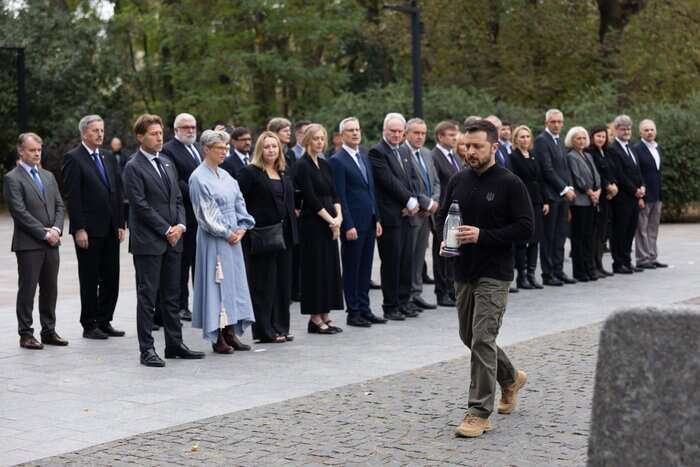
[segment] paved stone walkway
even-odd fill
[[[589,326],[538,338],[508,347],[507,351],[516,365],[529,373],[529,381],[522,391],[518,407],[512,415],[492,415],[494,430],[478,439],[457,438],[453,433],[466,408],[466,385],[468,378],[468,359],[460,358],[393,375],[312,394],[307,396],[214,417],[139,435],[26,464],[39,466],[70,465],[112,466],[133,465],[215,465],[228,466],[329,465],[552,466],[585,465],[596,354],[600,324]]]

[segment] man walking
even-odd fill
[[[178,184],[178,174],[172,162],[159,154],[163,145],[163,126],[161,118],[155,115],[143,114],[137,120],[133,129],[140,147],[127,164],[123,174],[126,193],[130,203],[130,226],[129,249],[133,256],[136,275],[137,297],[137,326],[141,364],[151,367],[164,367],[165,363],[155,351],[153,338],[151,334],[156,303],[158,298],[165,332],[165,358],[204,359],[204,353],[190,350],[182,341],[181,321],[179,311],[180,266],[186,218],[182,198]]]
[[[467,437],[477,437],[492,429],[489,418],[494,408],[496,383],[500,384],[502,395],[498,405],[499,413],[509,414],[514,410],[518,392],[528,379],[525,372],[515,369],[504,351],[495,344],[506,306],[509,286],[513,278],[513,243],[526,241],[531,237],[534,228],[532,208],[526,188],[519,178],[506,169],[496,164],[495,155],[498,148],[498,131],[492,123],[482,119],[467,128],[465,137],[469,169],[462,171],[453,177],[446,189],[446,199],[458,201],[463,222],[456,235],[461,247],[455,263],[455,278],[460,337],[471,350],[471,381],[469,389],[468,412],[457,429],[457,435]],[[444,222],[450,207],[446,202],[439,211],[438,222]]]
[[[57,297],[57,279],[59,267],[59,245],[64,223],[64,206],[59,192],[58,185],[53,175],[40,167],[42,144],[41,138],[34,133],[24,133],[19,135],[17,148],[20,158],[18,165],[4,176],[4,198],[13,219],[14,227],[11,250],[16,254],[18,269],[18,288],[16,306],[20,347],[28,349],[42,349],[44,345],[67,346],[68,342],[60,337],[55,330],[55,309]],[[37,341],[33,333],[33,307],[37,284],[39,288],[39,309],[41,328],[41,342]]]

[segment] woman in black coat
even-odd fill
[[[610,201],[618,192],[613,161],[607,156],[608,138],[608,129],[605,124],[593,126],[589,131],[590,143],[587,152],[592,155],[597,170],[600,176],[603,195],[599,199],[599,210],[595,213],[593,236],[593,254],[595,266],[597,270],[597,277],[602,278],[614,274],[604,268],[602,260],[605,244],[608,238],[608,227],[611,216],[611,208]]]
[[[311,124],[306,129],[301,143],[306,152],[295,164],[295,184],[301,193],[301,212],[299,217],[301,244],[301,314],[310,315],[307,332],[321,334],[333,334],[343,330],[333,325],[329,316],[329,311],[343,309],[343,301],[338,244],[339,231],[342,221],[340,201],[337,195],[330,165],[321,157],[326,146],[327,136],[326,130],[319,124]]]
[[[256,225],[251,234],[246,236],[244,244],[246,253],[248,278],[255,317],[253,328],[253,337],[261,342],[270,343],[280,343],[293,340],[293,336],[290,332],[290,303],[291,299],[292,249],[298,242],[298,230],[296,217],[294,213],[294,189],[292,179],[286,173],[285,159],[282,153],[282,145],[274,132],[265,131],[258,138],[251,163],[239,172],[238,182],[246,202],[248,212],[255,218]],[[272,251],[254,252],[252,243],[257,230],[259,236],[268,227],[281,224],[284,248],[277,247]]]
[[[549,205],[544,202],[544,182],[539,165],[532,150],[533,143],[532,132],[529,127],[523,125],[516,128],[513,133],[514,150],[510,156],[511,171],[522,180],[528,191],[532,204],[535,226],[532,238],[527,243],[519,243],[515,245],[515,257],[518,273],[516,282],[519,289],[543,289],[542,285],[536,280],[535,273],[537,265],[539,242],[543,240],[544,226],[544,216],[548,214]]]

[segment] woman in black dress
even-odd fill
[[[329,164],[321,158],[326,147],[327,135],[326,131],[320,124],[311,124],[306,128],[302,142],[305,152],[295,165],[295,184],[301,192],[302,209],[299,218],[301,245],[301,314],[311,315],[308,325],[308,333],[331,334],[342,332],[341,328],[334,326],[329,316],[330,310],[343,310],[343,301],[338,244],[339,231],[342,220],[340,201],[335,190],[333,176]]]
[[[238,181],[249,212],[256,220],[256,225],[252,232],[253,236],[267,230],[276,225],[281,224],[284,241],[284,248],[276,248],[272,251],[251,251],[251,235],[247,236],[244,243],[247,262],[247,273],[255,317],[253,327],[253,337],[261,342],[268,343],[281,343],[293,340],[293,336],[290,332],[290,315],[292,264],[292,247],[298,243],[298,230],[296,217],[294,213],[294,189],[292,179],[286,172],[285,159],[282,152],[282,145],[276,134],[265,130],[257,140],[251,163],[239,172]]]
[[[531,200],[535,224],[535,229],[532,237],[528,242],[515,244],[515,257],[518,274],[516,283],[519,289],[542,289],[543,287],[536,279],[535,275],[538,255],[538,243],[543,240],[544,224],[544,216],[548,214],[549,205],[544,202],[544,181],[538,163],[532,150],[533,142],[532,133],[529,127],[523,125],[516,128],[513,133],[514,151],[510,154],[511,169],[514,174],[518,175],[526,186]]]
[[[592,249],[598,278],[614,275],[611,271],[606,270],[603,265],[602,259],[608,236],[608,227],[611,216],[611,208],[610,201],[619,191],[616,183],[615,168],[612,161],[607,155],[608,139],[608,127],[604,124],[592,126],[589,132],[591,144],[586,151],[592,156],[600,176],[602,192],[599,201],[599,210],[595,213],[593,236],[593,245]]]

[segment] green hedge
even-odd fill
[[[610,122],[617,115],[623,113],[630,115],[635,123],[634,134],[638,136],[637,123],[645,117],[655,121],[658,132],[658,140],[664,151],[663,183],[665,220],[679,220],[689,207],[700,200],[700,133],[696,132],[693,124],[700,121],[700,94],[691,95],[687,101],[682,103],[641,103],[622,106],[617,103],[625,100],[615,94],[611,86],[583,90],[576,99],[569,102],[552,103],[551,107],[557,107],[564,111],[566,128],[576,125],[581,125],[587,128],[594,124]],[[341,93],[310,117],[323,124],[331,131],[336,130],[340,120],[351,115],[360,118],[363,130],[363,145],[374,144],[379,138],[384,115],[389,111],[402,112],[408,119],[412,112],[412,97],[410,85],[403,83],[381,88],[376,88],[359,94]],[[551,105],[544,104],[541,109],[526,108],[498,101],[487,93],[475,90],[452,88],[436,88],[427,88],[424,94],[424,117],[431,129],[439,120],[452,119],[462,121],[466,116],[495,114],[516,124],[527,124],[537,133],[543,129],[544,111]]]

